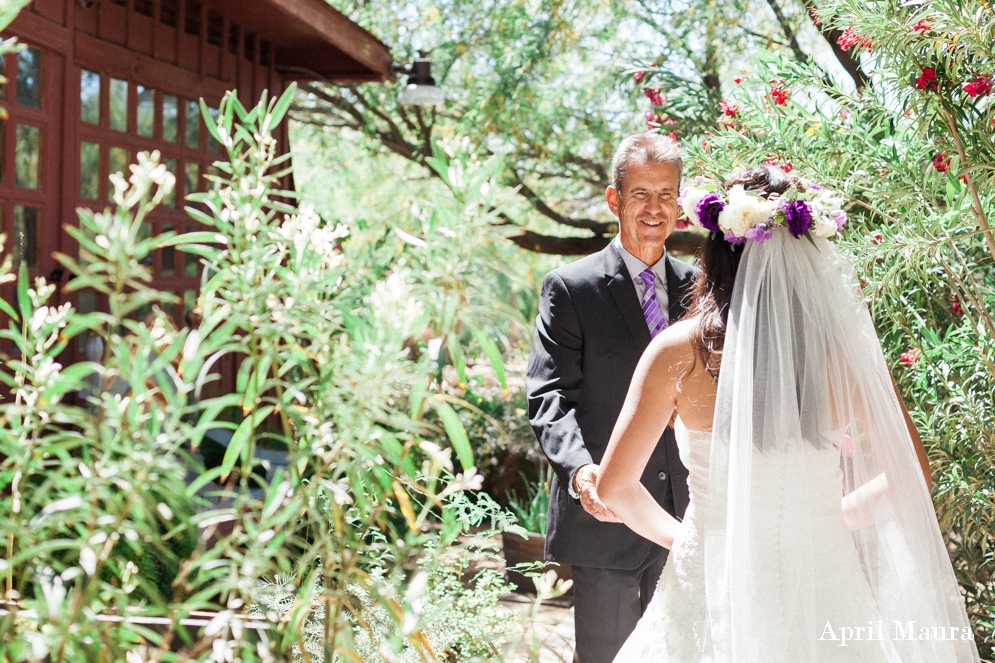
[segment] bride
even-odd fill
[[[704,248],[696,300],[688,317],[657,336],[641,359],[601,466],[597,489],[604,502],[635,532],[671,550],[656,593],[640,622],[614,661],[618,663],[801,663],[805,662],[936,663],[979,661],[978,651],[930,500],[928,463],[917,433],[896,392],[852,269],[829,239],[847,220],[831,193],[766,165],[741,172],[723,187],[705,183],[684,192],[682,203],[689,217],[711,232]],[[647,459],[674,414],[680,457],[689,470],[690,505],[681,523],[664,511],[638,482]]]

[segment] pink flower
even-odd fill
[[[633,73],[633,80],[635,83],[639,83],[645,76],[645,72],[643,71],[638,71]]]
[[[816,7],[808,7],[808,10],[812,18],[812,20],[815,26],[821,26],[822,22],[822,19]]]
[[[720,107],[725,116],[732,118],[736,118],[738,114],[739,108],[737,102],[730,102],[725,100],[721,100]]]
[[[972,97],[976,97],[988,94],[991,92],[992,86],[992,76],[988,75],[989,76],[980,76],[973,80],[962,84],[963,90]]]
[[[922,75],[916,78],[915,82],[917,89],[924,90],[929,90],[933,91],[937,90],[936,73],[934,69],[930,67],[925,67],[923,70]]]
[[[790,91],[785,89],[785,82],[780,79],[773,79],[770,83],[771,85],[770,96],[775,105],[786,106],[788,97],[790,95]]]
[[[868,52],[872,52],[872,41],[867,35],[857,32],[854,26],[849,26],[844,29],[843,33],[839,38],[837,43],[844,50],[849,50],[854,47],[863,48],[867,48]]]
[[[648,87],[643,90],[645,96],[650,100],[651,104],[658,106],[664,105],[666,98],[661,94],[661,90],[656,88],[648,88]]]
[[[676,133],[671,133],[669,134],[668,135],[668,139],[669,138],[675,142],[675,143],[678,142],[678,137]]]
[[[874,245],[878,245],[882,243],[883,241],[883,236],[879,233],[875,233],[872,237],[872,244]]]
[[[920,19],[913,27],[913,32],[922,32],[924,33],[930,30],[932,26],[927,19]]]
[[[940,151],[934,158],[932,166],[940,173],[946,173],[949,171],[950,163],[950,159],[948,156],[946,151]]]
[[[918,348],[910,348],[900,355],[900,361],[905,364],[910,366],[915,364],[918,362],[921,352]]]
[[[667,118],[664,122],[665,125],[669,126],[673,126],[677,124],[676,121],[671,118]]]

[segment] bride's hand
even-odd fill
[[[574,488],[579,497],[584,510],[601,522],[621,523],[621,519],[605,505],[599,497],[596,484],[600,469],[598,465],[589,464],[583,466],[576,471],[573,478]]]

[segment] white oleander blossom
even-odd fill
[[[403,336],[407,336],[414,332],[424,311],[423,304],[414,297],[412,290],[407,280],[401,271],[390,272],[387,278],[376,285],[370,296],[370,304],[375,316],[384,323],[400,328]]]
[[[328,269],[337,267],[341,260],[341,255],[337,248],[339,240],[349,235],[349,228],[341,223],[334,226],[323,224],[322,220],[311,205],[303,205],[296,215],[287,215],[271,238],[284,241],[291,245],[296,255],[301,257],[309,249],[320,257],[320,267]]]
[[[730,188],[727,194],[727,202],[725,207],[719,215],[718,220],[719,227],[723,232],[732,233],[737,237],[745,237],[748,230],[766,222],[770,216],[773,206],[767,201],[755,195],[750,195],[742,186],[738,185]]]

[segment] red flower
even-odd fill
[[[838,42],[839,46],[844,50],[849,50],[857,46],[860,49],[867,48],[868,52],[872,52],[872,41],[867,35],[857,32],[854,26],[849,26],[844,29],[843,34],[839,37]]]
[[[644,88],[643,92],[653,105],[660,106],[664,105],[666,98],[661,94],[661,90],[654,88]]]
[[[910,366],[915,364],[918,362],[921,352],[918,348],[910,348],[900,355],[900,361],[905,364]]]
[[[735,77],[734,79],[734,83],[737,85],[741,84],[742,80],[742,78],[740,77]]]
[[[739,108],[737,102],[730,102],[725,100],[721,100],[720,107],[725,116],[732,118],[736,118],[738,114]]]
[[[685,229],[692,226],[691,221],[685,217],[681,217],[683,218],[678,219],[676,223],[676,229]]]
[[[920,19],[913,27],[913,32],[922,32],[924,33],[930,30],[932,26],[927,19]]]
[[[702,140],[701,144],[702,148],[706,149],[706,151],[710,147],[708,142],[706,140]]]
[[[972,97],[976,97],[988,94],[992,91],[992,76],[978,76],[975,80],[963,83],[962,86],[963,90]]]
[[[786,173],[790,173],[793,169],[793,164],[786,161],[782,163],[778,161],[780,157],[775,157],[763,161],[763,164],[774,167],[779,168]]]
[[[923,90],[927,89],[933,91],[937,90],[936,73],[934,69],[930,67],[925,67],[921,76],[916,78],[915,82],[917,89]]]
[[[774,104],[783,106],[787,105],[787,101],[790,91],[784,88],[785,82],[779,79],[773,79],[770,83],[771,85],[770,96]]]
[[[633,73],[633,80],[635,83],[639,83],[645,76],[645,72],[643,71],[638,71]]]
[[[808,7],[808,10],[812,18],[812,20],[815,26],[821,26],[822,22],[822,19],[816,7]]]
[[[950,163],[950,159],[948,156],[946,151],[941,151],[934,157],[933,166],[939,173],[946,173],[949,171]]]
[[[883,241],[883,236],[879,233],[875,233],[872,237],[872,244],[877,245],[881,244]]]
[[[952,305],[952,312],[956,315],[961,316],[965,314],[960,303],[959,300],[955,300]]]
[[[668,137],[676,143],[678,142],[678,137],[676,133],[671,133],[667,135],[669,136]]]

